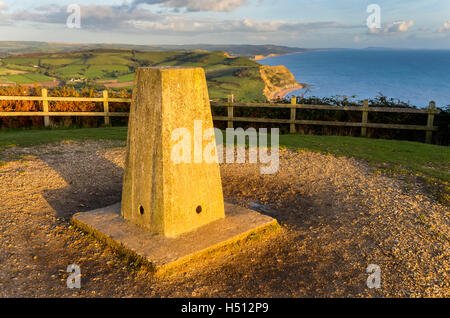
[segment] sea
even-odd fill
[[[450,50],[403,50],[381,49],[363,49],[359,50],[345,49],[309,51],[308,52],[267,58],[258,62],[265,65],[285,65],[294,75],[298,82],[308,84],[308,91],[294,91],[288,96],[304,94],[306,98],[314,96],[321,97],[344,96],[351,98],[354,94],[357,100],[373,98],[379,94],[409,103],[420,108],[428,107],[430,101],[435,101],[437,106],[443,108],[450,104]]]

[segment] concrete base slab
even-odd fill
[[[252,210],[227,203],[225,202],[226,218],[213,222],[194,231],[179,236],[175,238],[169,238],[159,235],[154,235],[144,228],[125,220],[121,216],[121,203],[93,211],[75,214],[72,220],[72,224],[102,241],[126,256],[137,259],[151,266],[152,270],[159,273],[185,265],[205,255],[222,249],[237,243],[248,242],[248,238],[258,237],[262,234],[277,231],[280,227],[275,219]]]

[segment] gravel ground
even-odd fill
[[[195,264],[186,272],[158,278],[123,261],[112,251],[69,225],[70,218],[76,211],[86,211],[116,203],[120,198],[125,149],[122,144],[115,142],[73,142],[26,148],[9,148],[2,151],[2,159],[9,162],[0,168],[0,297],[282,297],[450,297],[449,264],[449,209],[427,196],[419,185],[412,187],[401,180],[384,176],[358,160],[306,152],[281,151],[280,172],[272,176],[261,176],[256,165],[222,165],[225,199],[241,205],[255,208],[278,219],[283,229],[277,237]],[[79,264],[82,272],[82,289],[70,290],[66,286],[68,264]],[[378,264],[382,270],[381,289],[366,288],[368,264]]]

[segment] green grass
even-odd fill
[[[103,54],[105,53],[96,54],[90,57],[86,60],[86,64],[93,65],[102,65],[106,64],[111,65],[130,65],[132,64],[130,60],[131,54],[127,52],[123,52],[125,53],[113,54]]]
[[[120,76],[117,78],[118,82],[122,83],[125,82],[130,82],[134,81],[135,75],[135,73],[131,73],[129,74],[128,74]]]
[[[16,65],[12,64],[9,64],[5,65],[5,67],[10,70],[16,70],[30,72],[35,72],[36,70],[36,68],[31,66]]]
[[[49,58],[47,59],[41,59],[40,61],[41,65],[60,66],[72,64],[73,64],[78,60],[71,58]]]
[[[375,139],[335,136],[292,135],[284,135],[280,137],[280,143],[282,146],[298,150],[303,149],[318,152],[326,152],[340,156],[353,157],[366,160],[371,163],[381,164],[388,164],[387,168],[398,170],[406,169],[408,171],[447,182],[450,182],[450,147],[431,145],[415,142],[392,140]]]
[[[168,59],[183,54],[180,52],[136,52],[135,54],[135,58],[142,62],[147,64],[150,65],[156,65]]]
[[[48,82],[53,81],[53,78],[37,73],[25,73],[27,74],[7,75],[6,74],[6,78],[10,81],[15,82],[21,84],[29,84],[39,82]]]
[[[42,74],[36,73],[28,73],[23,75],[25,76],[31,80],[31,81],[36,82],[48,82],[53,81],[53,78],[47,76]]]
[[[64,141],[103,140],[101,139],[118,140],[126,140],[127,128],[125,127],[115,127],[111,128],[94,128],[72,129],[54,129],[32,130],[18,130],[0,131],[0,149],[3,148],[16,146],[25,147]]]
[[[264,101],[263,92],[265,85],[260,76],[259,68],[247,68],[231,67],[228,69],[207,73],[208,86],[211,99],[221,99],[230,94],[234,94],[236,99],[240,101],[256,102],[260,102]],[[240,72],[245,75],[242,77],[235,76],[235,74]]]
[[[85,73],[86,78],[91,79],[100,78],[108,73],[113,72],[128,72],[130,71],[129,67],[122,65],[91,65]]]
[[[4,67],[0,67],[0,75],[2,76],[11,74],[12,70]]]
[[[14,82],[20,84],[30,84],[36,81],[34,81],[26,76],[26,74],[19,74],[17,75],[7,75],[6,77],[8,81]]]
[[[8,64],[27,65],[37,65],[39,62],[39,58],[28,58],[16,57],[12,57],[10,58],[6,58],[2,60]]]
[[[63,79],[69,79],[73,77],[77,78],[75,77],[83,76],[88,68],[88,65],[71,65],[63,67],[56,69],[55,68],[55,73]]]

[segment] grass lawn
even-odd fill
[[[124,75],[118,77],[117,79],[119,83],[127,82],[131,82],[134,81],[135,75],[135,73],[132,73]]]
[[[25,75],[22,75],[18,74],[16,75],[7,75],[6,77],[8,81],[14,82],[20,84],[30,84],[34,82],[33,80]]]
[[[382,163],[391,165],[391,168],[395,168],[404,169],[448,182],[450,182],[450,147],[431,145],[422,143],[394,140],[375,139],[335,136],[292,135],[285,135],[280,137],[280,144],[289,148],[300,149],[305,149],[320,152],[326,152],[341,156],[352,157],[366,160],[372,163]]]
[[[48,82],[53,81],[53,78],[47,76],[43,74],[37,73],[28,73],[23,75],[34,82]]]
[[[94,140],[102,139],[121,140],[126,140],[127,128],[125,127],[115,127],[111,128],[94,128],[72,129],[53,129],[31,130],[18,130],[0,131],[0,150],[3,148],[16,146],[25,147],[49,143],[71,140],[73,141]]]
[[[404,172],[419,175],[432,180],[436,180],[448,186],[450,179],[450,148],[446,147],[406,141],[388,140],[335,136],[289,135],[281,135],[280,140],[280,146],[297,150],[308,150],[318,152],[334,154],[340,156],[353,157],[365,160],[380,167],[403,173]],[[127,127],[113,127],[111,128],[32,130],[13,130],[0,132],[0,148],[19,146],[23,147],[66,140],[86,140],[109,139],[126,141]]]

